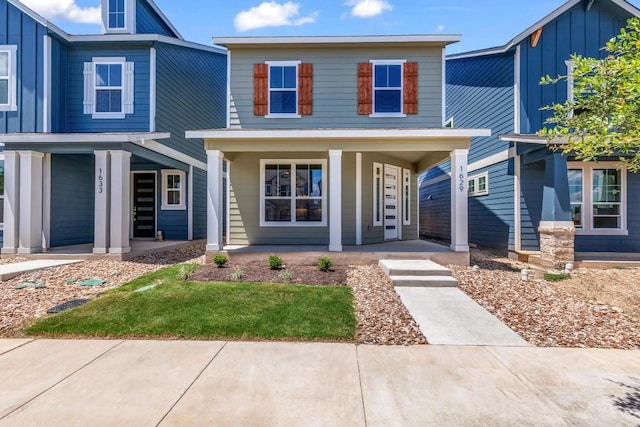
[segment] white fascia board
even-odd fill
[[[144,141],[170,138],[170,133],[85,133],[63,134],[26,133],[24,134],[14,134],[0,135],[0,139],[4,143],[108,143],[131,142],[135,143]]]
[[[210,52],[224,54],[226,55],[227,51],[225,48],[217,46],[208,46],[171,37],[155,34],[107,34],[105,35],[77,35],[69,36],[68,40],[71,42],[89,42],[91,43],[102,42],[158,42],[168,44]]]
[[[200,169],[206,171],[207,169],[207,164],[183,153],[157,142],[157,141],[144,139],[146,140],[130,141],[139,146],[150,150],[174,159],[186,164]]]
[[[30,17],[39,24],[47,28],[57,34],[64,39],[69,40],[69,34],[65,32],[55,25],[31,9],[26,6],[18,0],[7,0],[9,4],[13,6]]]
[[[171,30],[180,40],[184,40],[182,36],[179,32],[174,26],[171,22],[161,10],[155,3],[153,0],[146,0],[147,3],[154,11],[160,18]]]
[[[222,129],[206,130],[194,130],[186,132],[186,138],[213,139],[297,139],[304,138],[327,139],[381,139],[404,138],[459,138],[491,136],[491,129],[436,128],[431,129],[316,129],[306,130],[300,129],[284,130],[280,129],[272,130],[226,130]]]
[[[550,141],[546,138],[535,134],[526,135],[522,134],[505,134],[498,137],[501,141],[508,142],[529,143],[542,144],[546,144]]]
[[[212,42],[216,45],[239,47],[248,47],[258,45],[297,45],[301,46],[318,45],[368,44],[403,43],[412,44],[435,44],[433,43],[446,44],[455,43],[460,41],[462,36],[458,34],[426,34],[422,35],[399,35],[377,36],[326,36],[280,37],[214,37]]]

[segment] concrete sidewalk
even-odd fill
[[[8,264],[0,265],[0,281],[6,281],[16,277],[21,274],[58,266],[71,264],[81,262],[81,260],[76,260],[71,259],[67,260],[37,260],[20,262]]]
[[[112,341],[0,340],[0,426],[54,425],[77,426],[111,426],[115,425],[164,426],[212,425],[219,426],[425,426],[491,425],[496,426],[530,425],[633,426],[640,422],[639,351],[481,347],[420,346],[408,347],[358,346],[351,344],[246,342],[164,341]]]

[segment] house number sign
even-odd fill
[[[104,193],[104,182],[103,169],[101,168],[99,168],[97,180],[97,186],[98,194],[100,194]]]
[[[463,171],[463,167],[461,165],[460,169],[459,180],[459,188],[460,192],[464,192],[465,188],[465,175]]]

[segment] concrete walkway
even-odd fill
[[[478,304],[461,290],[456,288],[405,287],[395,287],[396,292],[400,295],[402,301],[416,321],[430,344],[445,345],[520,346],[529,346],[527,342],[494,316]]]
[[[9,280],[21,274],[41,270],[47,268],[76,263],[81,262],[81,260],[70,259],[66,260],[55,259],[47,260],[41,259],[43,260],[37,260],[13,263],[0,265],[0,281],[4,281]]]
[[[0,340],[0,426],[56,425],[73,426],[111,426],[115,425],[160,426],[208,425],[223,426],[449,426],[472,425],[511,426],[517,425],[554,426],[634,426],[640,422],[640,381],[639,377],[640,352],[604,350],[428,346],[401,347],[357,346],[352,344],[243,342],[165,341],[108,341]]]

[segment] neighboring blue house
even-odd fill
[[[579,257],[598,252],[640,253],[640,199],[630,196],[640,193],[640,175],[629,173],[617,159],[604,159],[596,163],[584,163],[547,149],[546,140],[537,136],[549,114],[539,110],[542,106],[564,101],[572,94],[566,83],[544,86],[539,85],[542,75],[566,75],[571,66],[570,57],[573,53],[593,57],[602,57],[605,53],[600,49],[624,27],[631,16],[640,16],[640,10],[623,0],[571,0],[500,47],[447,56],[446,89],[446,112],[452,126],[492,128],[492,137],[473,138],[469,154],[469,241],[479,245],[504,249],[526,256],[531,255],[546,264],[559,265],[574,260],[574,250]],[[420,230],[423,235],[445,239],[449,234],[449,163],[445,162],[423,174],[420,195]]]
[[[15,0],[0,0],[0,143],[5,144],[2,156],[3,210],[2,254],[34,253],[55,247],[92,243],[94,254],[121,254],[130,252],[130,239],[154,239],[161,230],[166,240],[192,240],[206,237],[206,156],[202,140],[185,139],[185,129],[226,127],[227,62],[226,50],[185,41],[152,0],[102,0],[103,35],[69,35]]]

